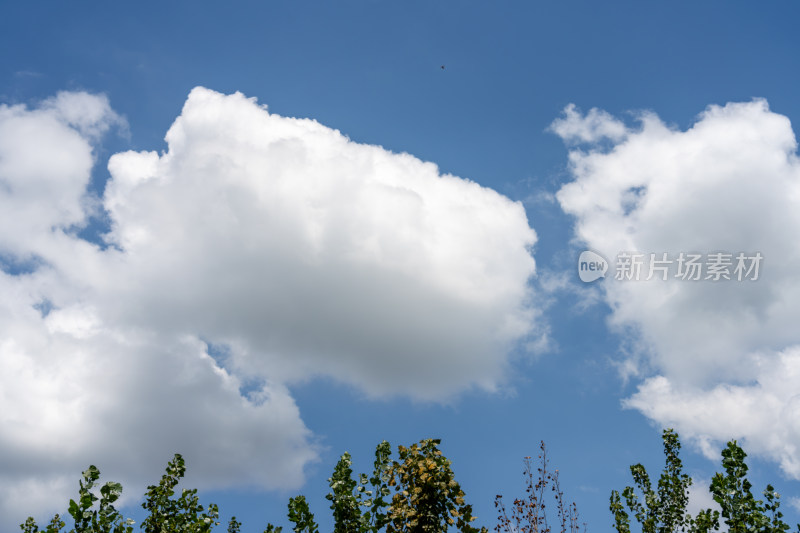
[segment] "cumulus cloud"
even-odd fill
[[[69,308],[51,312],[43,321],[32,315],[3,323],[0,353],[4,371],[0,380],[3,393],[0,494],[5,516],[19,518],[20,513],[54,512],[74,495],[76,475],[90,464],[98,464],[107,479],[124,480],[126,500],[138,501],[147,484],[157,480],[167,460],[180,451],[191,465],[191,478],[199,487],[242,485],[287,488],[302,485],[304,465],[317,458],[310,434],[286,388],[272,383],[259,390],[259,398],[244,399],[239,392],[240,382],[219,368],[208,354],[206,344],[194,338],[172,339],[110,327],[87,309]]]
[[[98,246],[76,238],[68,229],[86,223],[86,190],[94,160],[91,140],[124,120],[112,112],[105,97],[80,93],[61,93],[36,108],[0,106],[0,316],[0,513],[4,517],[3,529],[12,530],[26,515],[57,511],[73,494],[77,476],[90,462],[125,483],[127,497],[139,498],[146,484],[155,480],[171,454],[182,451],[192,466],[198,486],[244,484],[271,487],[299,486],[303,479],[303,466],[316,458],[315,446],[286,387],[270,381],[247,399],[239,393],[240,381],[220,368],[208,354],[207,345],[196,336],[157,332],[108,320],[96,295],[111,281],[109,265],[114,262]]]
[[[243,486],[295,488],[303,483],[303,468],[317,457],[317,446],[290,394],[290,384],[324,375],[350,384],[369,395],[440,399],[473,387],[492,390],[504,380],[509,354],[516,345],[538,345],[538,313],[528,283],[536,268],[530,251],[536,240],[521,205],[467,180],[439,173],[434,164],[356,142],[312,120],[280,117],[240,94],[224,95],[198,87],[167,134],[166,152],[119,153],[109,159],[110,176],[101,203],[112,223],[103,243],[86,242],[70,230],[87,222],[91,205],[86,192],[95,158],[92,146],[105,132],[125,125],[103,96],[64,92],[34,108],[0,106],[0,463],[0,513],[11,521],[22,515],[51,513],[73,494],[76,474],[94,462],[105,478],[123,481],[128,498],[137,498],[176,451],[187,457],[191,485],[203,487]]]
[[[756,358],[757,370],[754,374],[755,383],[747,385],[723,383],[707,389],[675,385],[664,376],[650,378],[643,383],[635,394],[624,402],[625,406],[638,409],[651,418],[668,426],[681,427],[683,435],[700,443],[703,452],[709,459],[717,459],[720,453],[718,443],[730,439],[732,435],[744,440],[748,452],[767,456],[779,463],[784,472],[796,479],[800,479],[800,392],[796,386],[800,381],[800,347],[796,346],[775,356]]]
[[[63,120],[56,106],[46,110],[29,110],[23,106],[0,106],[0,246],[4,254],[28,255],[57,229],[80,223],[85,219],[82,201],[85,191],[87,178],[93,164],[92,148],[79,133]]]
[[[800,315],[800,285],[796,273],[800,252],[796,236],[800,228],[800,177],[795,136],[788,118],[770,111],[765,100],[708,107],[686,132],[665,126],[653,113],[640,114],[638,127],[632,128],[612,146],[571,152],[568,160],[574,179],[556,194],[563,210],[575,217],[575,237],[583,245],[601,253],[612,263],[609,275],[601,284],[605,300],[612,309],[610,324],[627,334],[627,359],[621,364],[631,375],[650,376],[627,403],[661,424],[673,426],[710,449],[731,438],[744,438],[749,448],[779,461],[786,472],[798,478],[800,412],[794,407],[796,383],[795,368],[800,334],[795,326]],[[706,267],[712,253],[731,254],[730,281],[708,279],[708,269],[697,282],[676,278],[680,253],[699,253]],[[623,264],[620,252],[644,253],[640,281],[614,278]],[[738,280],[734,272],[739,252],[748,257],[762,256],[758,280]],[[646,282],[653,259],[670,261],[666,282],[659,270]],[[608,128],[620,128],[615,119],[599,115]],[[556,129],[569,141],[571,129]],[[588,117],[576,117],[573,122],[586,122]]]
[[[119,320],[178,331],[199,332],[216,341],[237,345],[231,361],[246,371],[290,382],[325,373],[377,396],[399,393],[437,399],[474,385],[491,390],[503,377],[507,352],[516,341],[529,334],[535,323],[527,283],[536,268],[530,250],[537,237],[527,222],[523,206],[473,182],[440,173],[433,164],[375,146],[361,145],[314,121],[280,117],[240,94],[226,96],[200,87],[192,91],[181,114],[167,134],[168,151],[163,154],[129,152],[112,156],[105,203],[114,225],[108,239],[119,247],[117,275],[127,280],[107,293],[126,302],[124,307],[110,305]]]

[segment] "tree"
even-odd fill
[[[565,506],[563,493],[560,487],[557,470],[550,473],[545,444],[542,440],[540,444],[539,464],[535,480],[530,456],[523,459],[527,495],[526,499],[519,498],[515,499],[509,516],[502,499],[502,495],[497,495],[495,499],[495,507],[498,511],[498,524],[494,529],[499,532],[504,531],[508,533],[550,533],[550,528],[547,520],[545,499],[546,489],[550,484],[556,503],[561,533],[566,533],[568,526],[570,533],[577,533],[579,530],[577,506],[574,502]]]
[[[666,465],[659,480],[657,492],[652,490],[649,477],[644,467],[639,463],[630,467],[636,485],[644,500],[643,506],[633,487],[627,486],[622,493],[625,503],[640,524],[643,533],[667,533],[676,532],[703,533],[719,530],[720,511],[708,509],[700,511],[694,519],[685,511],[688,500],[688,489],[692,482],[691,478],[682,472],[682,464],[678,456],[680,446],[678,435],[671,429],[665,429],[663,435]],[[734,439],[722,452],[722,464],[726,474],[716,473],[709,489],[722,510],[721,514],[731,533],[785,533],[790,527],[783,521],[779,506],[780,495],[769,484],[764,492],[766,503],[754,498],[750,490],[752,486],[746,477],[748,468],[744,461],[746,454]],[[610,509],[615,519],[615,527],[618,533],[630,533],[630,518],[617,491],[612,491]]]
[[[66,524],[60,518],[59,514],[56,514],[43,532],[48,533],[58,533]],[[25,523],[20,525],[20,526],[24,533],[38,533],[39,529],[38,526],[32,517],[28,517]]]
[[[362,503],[366,508],[364,515],[366,527],[364,531],[372,533],[377,533],[387,524],[389,519],[386,510],[389,503],[385,498],[390,495],[389,484],[392,476],[390,466],[391,445],[386,441],[382,441],[376,448],[373,472],[373,476],[367,480],[371,483],[372,491],[362,491],[366,497]],[[361,474],[361,487],[365,486],[367,481],[366,476]]]
[[[175,454],[173,460],[169,462],[166,471],[158,485],[152,485],[147,488],[146,495],[147,499],[141,506],[150,513],[141,524],[141,528],[147,533],[206,533],[220,523],[216,522],[219,515],[217,506],[211,502],[205,512],[196,494],[198,489],[183,489],[178,499],[173,499],[175,489],[186,470],[184,460],[180,454]]]
[[[735,440],[728,443],[726,448],[722,451],[722,464],[726,474],[717,473],[712,480],[710,487],[714,499],[720,506],[730,533],[747,533],[756,531],[766,533],[783,533],[791,528],[782,519],[783,514],[779,511],[780,503],[780,496],[770,484],[763,493],[767,503],[755,499],[751,492],[752,484],[745,478],[748,468],[744,461],[746,454]],[[800,533],[800,523],[797,527]]]
[[[475,518],[472,514],[472,507],[464,502],[465,493],[456,481],[448,460],[438,448],[440,439],[426,439],[409,447],[398,446],[399,460],[390,460],[391,448],[388,442],[383,441],[376,447],[373,475],[360,474],[357,482],[353,476],[351,455],[346,452],[341,457],[328,481],[332,491],[326,497],[331,503],[335,524],[334,533],[376,533],[384,528],[386,533],[405,532],[443,532],[452,527],[464,532],[472,533],[487,530],[474,528],[470,524]],[[391,486],[396,490],[390,501],[386,499],[391,493]]]
[[[364,474],[360,474],[358,483],[353,478],[351,454],[345,452],[341,457],[328,481],[332,492],[325,497],[332,502],[331,507],[335,523],[334,533],[376,533],[384,527],[388,520],[386,509],[389,503],[384,498],[389,497],[390,461],[391,448],[388,442],[383,441],[376,448],[373,475],[369,478]],[[371,490],[367,489],[367,483],[371,483]]]
[[[288,517],[291,522],[295,524],[293,531],[296,533],[318,533],[318,527],[314,520],[314,516],[310,511],[309,507],[304,496],[300,495],[290,499],[288,507]]]
[[[451,526],[465,533],[486,533],[486,528],[478,529],[470,525],[474,518],[471,505],[466,504],[464,492],[456,481],[449,461],[438,448],[439,440],[427,439],[408,447],[398,446],[399,460],[391,460],[391,447],[385,440],[376,447],[373,475],[362,474],[354,480],[350,453],[343,454],[328,481],[331,489],[328,495],[335,522],[334,533],[376,533],[384,530],[388,533],[446,532]],[[181,454],[175,454],[159,483],[148,487],[142,507],[149,513],[140,526],[145,533],[208,533],[218,524],[219,512],[216,504],[200,505],[196,489],[183,489],[177,497],[176,488],[187,471]],[[132,520],[123,518],[113,505],[122,493],[122,485],[110,481],[100,488],[100,498],[91,492],[100,476],[99,470],[91,465],[81,481],[78,501],[70,500],[69,511],[75,521],[75,527],[68,533],[132,533]],[[289,500],[288,517],[295,533],[318,533],[318,527],[305,497],[300,495]],[[56,514],[43,533],[59,533],[66,525]],[[24,533],[39,533],[39,527],[30,516],[20,527]],[[228,533],[239,533],[242,524],[232,516],[227,529]],[[281,528],[268,524],[264,533],[281,533]],[[396,492],[390,500],[393,486]]]
[[[79,483],[79,494],[78,501],[70,500],[69,507],[69,513],[74,521],[74,527],[69,533],[132,533],[133,520],[123,518],[121,514],[114,508],[113,504],[120,496],[122,492],[121,484],[114,482],[107,482],[100,489],[100,499],[90,491],[96,486],[100,476],[100,471],[96,466],[90,465],[88,469],[82,473],[83,478]],[[67,525],[61,519],[57,513],[45,529],[45,533],[57,533]],[[40,530],[32,517],[28,517],[25,523],[20,525],[24,533],[36,533]],[[98,509],[91,509],[99,499]]]
[[[235,516],[232,516],[230,521],[229,521],[227,533],[240,533],[240,529],[242,524],[237,520]]]
[[[686,506],[688,502],[688,489],[692,483],[691,478],[682,472],[682,463],[679,457],[680,444],[677,433],[670,429],[663,431],[664,452],[666,457],[666,464],[658,482],[657,492],[653,490],[649,476],[642,464],[631,465],[630,470],[636,485],[644,500],[642,504],[634,488],[629,486],[624,489],[622,495],[628,507],[640,524],[643,533],[668,533],[680,531],[695,531],[698,526],[712,526],[716,524],[714,517],[707,517],[702,513],[699,523],[686,513]],[[619,533],[630,533],[630,520],[617,491],[612,491],[610,508],[615,518],[615,527]]]
[[[450,467],[451,463],[438,448],[440,439],[426,439],[408,448],[401,446],[397,447],[400,461],[393,461],[390,472],[389,486],[395,486],[396,491],[392,498],[386,532],[434,532],[447,531],[449,527],[454,525],[458,530],[469,533],[478,532],[487,532],[486,528],[476,528],[469,525],[476,517],[472,516],[472,506],[465,503],[465,494],[455,479]]]

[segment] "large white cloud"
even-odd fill
[[[3,269],[0,273],[0,482],[0,512],[3,530],[13,530],[26,515],[60,511],[75,491],[77,475],[91,463],[99,465],[107,478],[126,481],[126,497],[139,498],[146,484],[158,479],[165,462],[176,452],[184,453],[199,486],[245,484],[269,487],[300,486],[305,464],[317,458],[314,443],[284,385],[269,383],[246,400],[239,392],[240,381],[218,367],[199,338],[118,323],[103,315],[103,301],[96,298],[110,282],[112,257],[95,245],[76,238],[72,229],[86,223],[88,209],[97,202],[86,194],[94,159],[91,143],[111,127],[126,125],[111,109],[105,97],[81,93],[62,93],[34,108],[0,106],[0,253]]]
[[[0,381],[2,404],[0,500],[6,517],[20,519],[20,514],[59,511],[74,493],[77,475],[90,464],[99,465],[106,479],[124,480],[125,495],[137,502],[146,484],[156,481],[172,453],[181,452],[190,464],[190,475],[198,487],[250,485],[262,487],[299,487],[303,482],[303,466],[317,456],[295,404],[283,385],[269,384],[255,397],[244,399],[239,392],[240,382],[220,369],[206,352],[206,344],[194,338],[171,339],[109,326],[89,308],[78,306],[51,311],[43,321],[28,301],[31,312],[3,323],[0,349],[3,371]]]
[[[800,307],[800,278],[796,275],[800,259],[800,174],[794,133],[787,117],[771,112],[764,100],[709,107],[686,132],[668,127],[651,113],[640,114],[639,125],[619,134],[619,121],[599,112],[583,117],[572,109],[552,128],[573,142],[581,131],[611,132],[577,139],[587,141],[570,152],[570,167],[575,180],[563,186],[557,196],[564,210],[575,217],[575,237],[584,245],[603,254],[611,263],[610,275],[600,283],[612,311],[611,324],[628,334],[628,359],[624,367],[647,379],[627,402],[661,424],[670,425],[701,442],[710,456],[727,439],[741,437],[752,450],[776,458],[788,474],[800,478],[800,445],[797,377]],[[677,263],[673,263],[665,282],[658,273],[647,282],[651,252],[659,259],[678,260],[681,252],[703,254],[732,253],[731,281],[703,279],[692,281],[676,278]],[[641,281],[615,279],[619,252],[645,253]],[[737,280],[734,271],[740,251],[749,256],[762,254],[758,279]]]
[[[291,488],[303,483],[303,467],[318,457],[314,437],[305,426],[287,386],[322,374],[344,381],[373,396],[399,395],[438,400],[472,387],[491,390],[503,381],[510,352],[519,341],[537,342],[536,310],[528,282],[535,269],[530,250],[536,239],[521,205],[477,184],[439,172],[433,164],[373,146],[359,145],[315,121],[278,117],[240,94],[226,96],[198,87],[167,135],[167,152],[119,153],[109,160],[110,177],[102,200],[86,194],[95,158],[91,145],[112,127],[127,127],[102,96],[64,92],[34,108],[0,106],[0,470],[0,513],[3,529],[14,529],[24,515],[53,513],[74,495],[77,474],[93,462],[107,478],[123,481],[129,498],[137,499],[176,451],[187,457],[191,485],[202,487],[238,485]],[[79,239],[74,231],[100,201],[112,220],[105,247]]]
[[[530,250],[536,239],[521,205],[475,183],[438,172],[436,165],[377,147],[358,144],[317,122],[276,116],[240,94],[224,95],[199,87],[191,92],[182,112],[167,134],[168,151],[164,154],[130,152],[113,156],[109,164],[112,177],[104,199],[114,225],[108,238],[121,249],[114,273],[126,281],[105,292],[109,299],[124,301],[125,306],[107,305],[117,320],[200,335],[236,347],[230,365],[282,381],[303,380],[314,374],[326,374],[355,385],[372,395],[405,394],[437,399],[474,385],[491,389],[502,379],[508,350],[534,326],[527,283],[535,270]]]

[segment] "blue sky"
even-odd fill
[[[792,502],[800,487],[800,377],[797,292],[798,170],[793,125],[798,122],[796,6],[737,2],[301,2],[6,3],[0,17],[0,290],[0,413],[1,531],[12,531],[30,513],[45,521],[75,494],[79,472],[90,463],[128,487],[128,513],[140,521],[139,497],[176,451],[188,458],[187,484],[244,522],[244,531],[262,531],[267,521],[284,525],[288,497],[304,493],[324,528],[330,527],[326,481],[342,451],[352,452],[357,470],[368,471],[378,442],[408,445],[426,437],[438,437],[483,526],[496,525],[493,498],[523,494],[522,457],[536,454],[541,439],[590,532],[611,528],[608,494],[630,483],[628,465],[642,461],[655,476],[663,465],[659,433],[668,424],[683,434],[686,470],[704,485],[719,467],[718,450],[731,437],[743,441],[758,491],[769,481],[782,492],[790,524],[800,519]],[[758,281],[579,281],[575,264],[585,248],[613,260],[618,252],[764,254]]]

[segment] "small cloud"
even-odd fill
[[[523,200],[524,204],[532,207],[546,205],[546,206],[557,205],[557,198],[553,192],[541,190],[527,196]]]
[[[594,143],[606,139],[617,142],[625,138],[628,132],[624,124],[606,112],[593,107],[587,114],[583,115],[575,105],[571,103],[563,111],[565,116],[556,120],[549,126],[548,130],[554,132],[566,142],[571,144],[580,143]]]
[[[40,78],[45,77],[43,73],[37,71],[27,70],[20,70],[22,71],[17,71],[13,74],[15,78],[20,78],[24,79],[26,78],[31,79],[36,78]]]
[[[696,517],[700,511],[709,509],[721,512],[721,508],[718,503],[714,500],[709,488],[711,482],[710,479],[692,476],[693,483],[689,488],[689,500],[685,510],[693,517]],[[723,522],[721,526],[727,529]]]
[[[42,109],[51,111],[63,121],[76,129],[85,137],[96,140],[113,127],[117,128],[121,135],[129,136],[128,124],[126,120],[111,109],[110,103],[105,95],[97,95],[84,92],[76,92],[62,91],[55,96],[47,99],[41,105]]]
[[[577,266],[577,261],[575,265],[570,265],[569,270],[562,270],[542,269],[537,277],[537,283],[541,293],[549,297],[548,303],[555,303],[555,298],[562,294],[569,294],[576,298],[574,309],[579,313],[585,312],[603,301],[602,291],[598,286],[579,282],[576,272]]]

